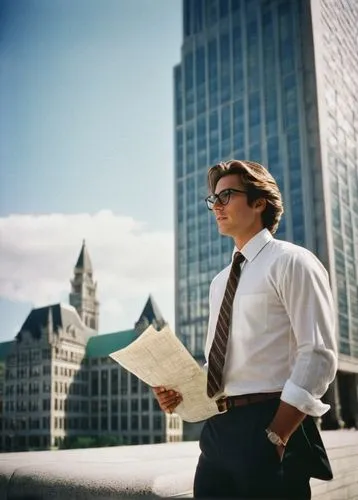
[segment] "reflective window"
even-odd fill
[[[185,138],[186,144],[186,172],[187,174],[193,172],[195,168],[195,142],[194,144],[195,132],[194,125],[193,123],[189,123],[186,127],[186,134]]]
[[[184,174],[183,150],[183,132],[182,128],[176,130],[176,165],[177,177],[182,177]]]
[[[283,94],[282,98],[283,112],[283,117],[284,125],[288,130],[288,128],[297,126],[298,122],[297,92],[296,81],[296,76],[292,74],[284,79],[283,84]]]
[[[191,33],[191,0],[184,0],[183,7],[183,14],[184,34],[185,36],[189,36]]]
[[[217,4],[216,0],[205,0],[204,2],[205,12],[206,22],[206,26],[207,28],[215,24],[218,20]]]
[[[197,146],[197,158],[198,168],[207,167],[207,140],[206,119],[206,115],[202,115],[198,118],[196,126]]]
[[[220,0],[219,3],[219,12],[220,18],[223,18],[228,16],[229,8],[229,0]]]
[[[185,78],[184,83],[185,81],[185,104],[186,120],[191,120],[194,115],[194,83],[193,60],[193,53],[187,53],[184,59],[184,63],[185,73],[184,71]]]
[[[258,29],[256,21],[253,21],[248,24],[247,29],[247,48],[248,82],[248,86],[251,91],[259,88],[260,78],[259,80],[258,61]]]
[[[210,158],[210,164],[214,164],[218,162],[220,157],[219,146],[219,141],[218,118],[218,114],[216,110],[210,113],[209,118],[209,136]]]
[[[218,62],[217,45],[217,41],[218,40],[214,39],[209,42],[208,49],[208,68],[209,78],[208,82],[209,88],[209,104],[210,108],[216,107],[218,104]]]
[[[229,35],[227,33],[220,35],[220,62],[221,98],[221,102],[227,102],[231,97],[231,69],[230,48],[230,44]]]
[[[272,13],[268,8],[266,12],[265,10],[262,17],[262,39],[263,61],[264,76],[265,88],[270,89],[275,87],[276,79],[276,69],[275,46],[275,37],[276,33],[274,27]]]
[[[294,71],[294,62],[295,58],[294,49],[294,38],[293,40],[294,33],[293,29],[292,6],[290,2],[286,2],[279,6],[279,27],[280,49],[280,62],[281,70],[282,74],[286,74]]]
[[[254,143],[261,142],[261,126],[260,128],[261,116],[260,101],[259,92],[256,92],[249,95],[249,140],[251,144]]]
[[[221,112],[221,155],[223,159],[227,158],[230,154],[232,149],[231,148],[231,106],[227,105],[222,107]]]
[[[235,150],[238,149],[244,150],[245,144],[245,137],[244,116],[244,112],[243,101],[239,100],[234,102],[233,111],[233,146]]]
[[[193,10],[193,32],[196,33],[202,31],[203,27],[204,18],[203,7],[203,0],[196,0],[195,2],[191,2],[191,6]]]
[[[182,75],[181,66],[177,66],[175,69],[174,74],[175,89],[174,87],[175,95],[175,121],[176,125],[181,125],[183,121],[182,111],[183,103],[182,79]]]
[[[234,97],[237,98],[241,96],[243,92],[244,86],[243,66],[242,45],[242,31],[240,26],[234,28],[233,33],[233,89]]]
[[[203,46],[199,47],[196,51],[195,64],[196,80],[197,106],[197,113],[200,114],[206,110],[206,96],[205,73],[205,50]]]

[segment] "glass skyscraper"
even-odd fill
[[[211,279],[230,262],[233,245],[231,239],[218,235],[215,219],[205,206],[208,167],[220,161],[233,158],[257,161],[267,166],[279,184],[285,202],[285,213],[276,236],[307,247],[317,255],[329,271],[337,305],[338,341],[340,353],[340,372],[327,397],[333,406],[332,412],[335,422],[343,421],[348,425],[358,425],[358,282],[358,2],[351,0],[183,0],[183,42],[180,63],[174,69],[176,237],[176,332],[192,353],[198,357],[202,356],[208,317],[208,296]]]

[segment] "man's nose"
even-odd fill
[[[219,199],[216,199],[213,206],[213,210],[216,211],[222,211],[223,207],[224,207],[222,203],[220,203]]]

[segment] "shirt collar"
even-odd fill
[[[240,251],[239,249],[235,245],[232,256],[233,259],[234,254],[239,251],[243,254],[246,260],[250,262],[254,259],[267,243],[273,239],[271,232],[266,228],[264,228],[246,243]]]

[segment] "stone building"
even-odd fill
[[[109,358],[110,353],[126,346],[133,341],[151,324],[159,330],[166,324],[153,298],[149,297],[141,314],[133,329],[98,335],[99,305],[96,294],[98,285],[93,281],[93,269],[84,241],[74,272],[74,277],[71,281],[70,305],[60,303],[32,310],[13,341],[0,343],[0,449],[4,451],[57,448],[66,441],[82,437],[112,436],[124,444],[142,444],[182,440],[182,423],[176,415],[166,416],[161,411],[149,387]]]

